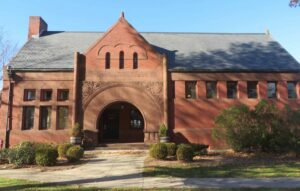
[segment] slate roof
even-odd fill
[[[264,33],[247,34],[221,33],[140,33],[158,52],[166,54],[168,58],[169,71],[185,71],[194,72],[198,71],[209,72],[227,71],[234,72],[300,72],[300,65],[280,44]],[[73,70],[73,60],[75,51],[83,53],[105,33],[100,32],[46,32],[39,38],[29,40],[10,63],[13,69],[20,70]]]

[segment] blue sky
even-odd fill
[[[155,0],[93,0],[0,0],[0,25],[7,31],[10,39],[16,42],[21,46],[26,42],[28,27],[28,17],[32,15],[37,16],[42,16],[48,24],[50,30],[83,31],[106,31],[118,18],[121,11],[125,11],[125,16],[130,23],[140,32],[147,32],[155,31],[166,32],[166,31],[175,32],[265,32],[268,27],[273,38],[280,42],[299,62],[300,60],[300,7],[296,8],[291,8],[287,5],[289,0],[252,0],[248,1],[242,0]]]

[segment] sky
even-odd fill
[[[203,32],[262,33],[269,29],[272,37],[280,43],[300,62],[300,27],[299,23],[300,15],[300,7],[296,8],[291,8],[288,6],[289,0],[199,0],[96,0],[0,0],[0,25],[6,32],[9,39],[14,42],[20,47],[27,41],[28,23],[29,16],[42,16],[44,20],[48,23],[48,29],[55,31],[106,31],[110,26],[116,22],[119,17],[121,12],[124,11],[126,19],[140,32]]]

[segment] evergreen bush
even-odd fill
[[[155,143],[157,144],[153,144],[150,149],[150,156],[156,159],[165,160],[168,154],[168,152],[167,147],[165,143]]]
[[[73,146],[69,148],[66,153],[66,158],[67,158],[69,162],[74,162],[78,161],[83,157],[84,153],[84,149],[82,147],[78,146]]]
[[[180,144],[178,147],[176,152],[177,160],[187,162],[193,161],[194,154],[193,149],[193,147],[191,145],[187,144]]]

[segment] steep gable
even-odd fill
[[[132,54],[135,52],[139,54],[139,59],[148,59],[148,52],[152,53],[157,54],[157,53],[147,41],[137,31],[125,18],[123,13],[118,21],[98,40],[86,51],[85,55],[90,56],[96,56],[101,59],[104,59],[106,52],[111,52],[111,59],[119,59],[119,52],[122,51],[127,50],[125,53],[125,59],[129,59],[132,58]]]

